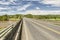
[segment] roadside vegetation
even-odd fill
[[[3,28],[6,28],[4,26],[7,26],[7,24],[9,25],[9,21],[13,21],[14,22],[21,19],[22,17],[27,17],[27,18],[34,18],[34,19],[44,19],[44,20],[47,19],[48,21],[52,22],[52,19],[54,23],[57,23],[60,24],[60,15],[32,15],[33,14],[21,15],[21,14],[15,14],[15,15],[7,15],[7,14],[0,16],[0,30],[2,30]],[[59,21],[58,20],[59,20]],[[59,22],[59,23],[58,22]]]
[[[50,22],[56,25],[59,25],[60,27],[60,15],[36,15],[29,14],[25,15],[25,17],[30,18],[37,19],[45,21]]]
[[[22,15],[20,14],[13,15],[9,15],[5,14],[5,15],[0,16],[0,21],[6,21],[13,20],[17,20],[21,19]]]
[[[60,20],[60,15],[36,15],[29,14],[25,15],[25,17],[30,18],[40,19],[44,19],[55,20]]]
[[[9,15],[5,14],[5,15],[0,16],[0,32],[2,30],[12,23],[16,22],[16,21],[21,19],[22,17],[22,15],[21,14]]]
[[[9,20],[8,15],[2,15],[4,16],[0,16],[0,21],[8,21]]]
[[[40,19],[44,19],[55,20],[60,20],[60,15],[38,15],[26,14],[28,15],[24,15],[24,17],[31,18]],[[5,14],[5,15],[0,16],[0,21],[6,21],[13,20],[17,20],[21,19],[23,15],[20,14],[10,15]]]

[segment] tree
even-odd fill
[[[25,17],[32,18],[33,18],[33,15],[32,14],[28,14],[26,15],[25,16]]]
[[[9,19],[8,15],[6,14],[4,15],[3,16],[3,21],[8,21]]]

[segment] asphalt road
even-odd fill
[[[60,40],[60,26],[55,25],[45,21],[32,19],[26,18],[24,18],[23,21],[23,25],[22,36],[22,40]]]

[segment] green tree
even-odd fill
[[[33,18],[33,15],[32,14],[28,14],[26,15],[25,16],[25,17],[32,18]]]
[[[3,16],[3,21],[8,21],[9,19],[8,15],[6,14],[4,15]]]

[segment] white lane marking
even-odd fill
[[[26,40],[30,40],[28,38],[28,34],[26,30],[27,30],[25,21],[23,19],[23,26],[25,29]]]
[[[33,40],[33,38],[31,34],[29,29],[27,27],[27,23],[26,25],[25,20],[24,22],[25,32],[26,36],[26,40]]]
[[[49,24],[53,26],[59,27],[60,29],[60,26],[58,25],[56,25],[52,23],[47,21],[48,22],[44,21],[36,20],[35,21],[41,22],[42,24],[42,22],[47,24],[48,25]]]
[[[36,22],[33,22],[31,19],[32,22],[43,27],[44,28],[54,32],[58,34],[60,34],[60,32],[53,29],[45,26],[45,25],[40,24]]]
[[[44,31],[44,29],[41,29],[41,28],[37,27],[37,25],[35,25],[34,23],[31,23],[33,25],[33,27],[37,28],[37,30],[43,33],[44,33],[43,36],[47,37],[49,40],[59,40],[48,33]],[[44,35],[45,34],[45,35]]]

